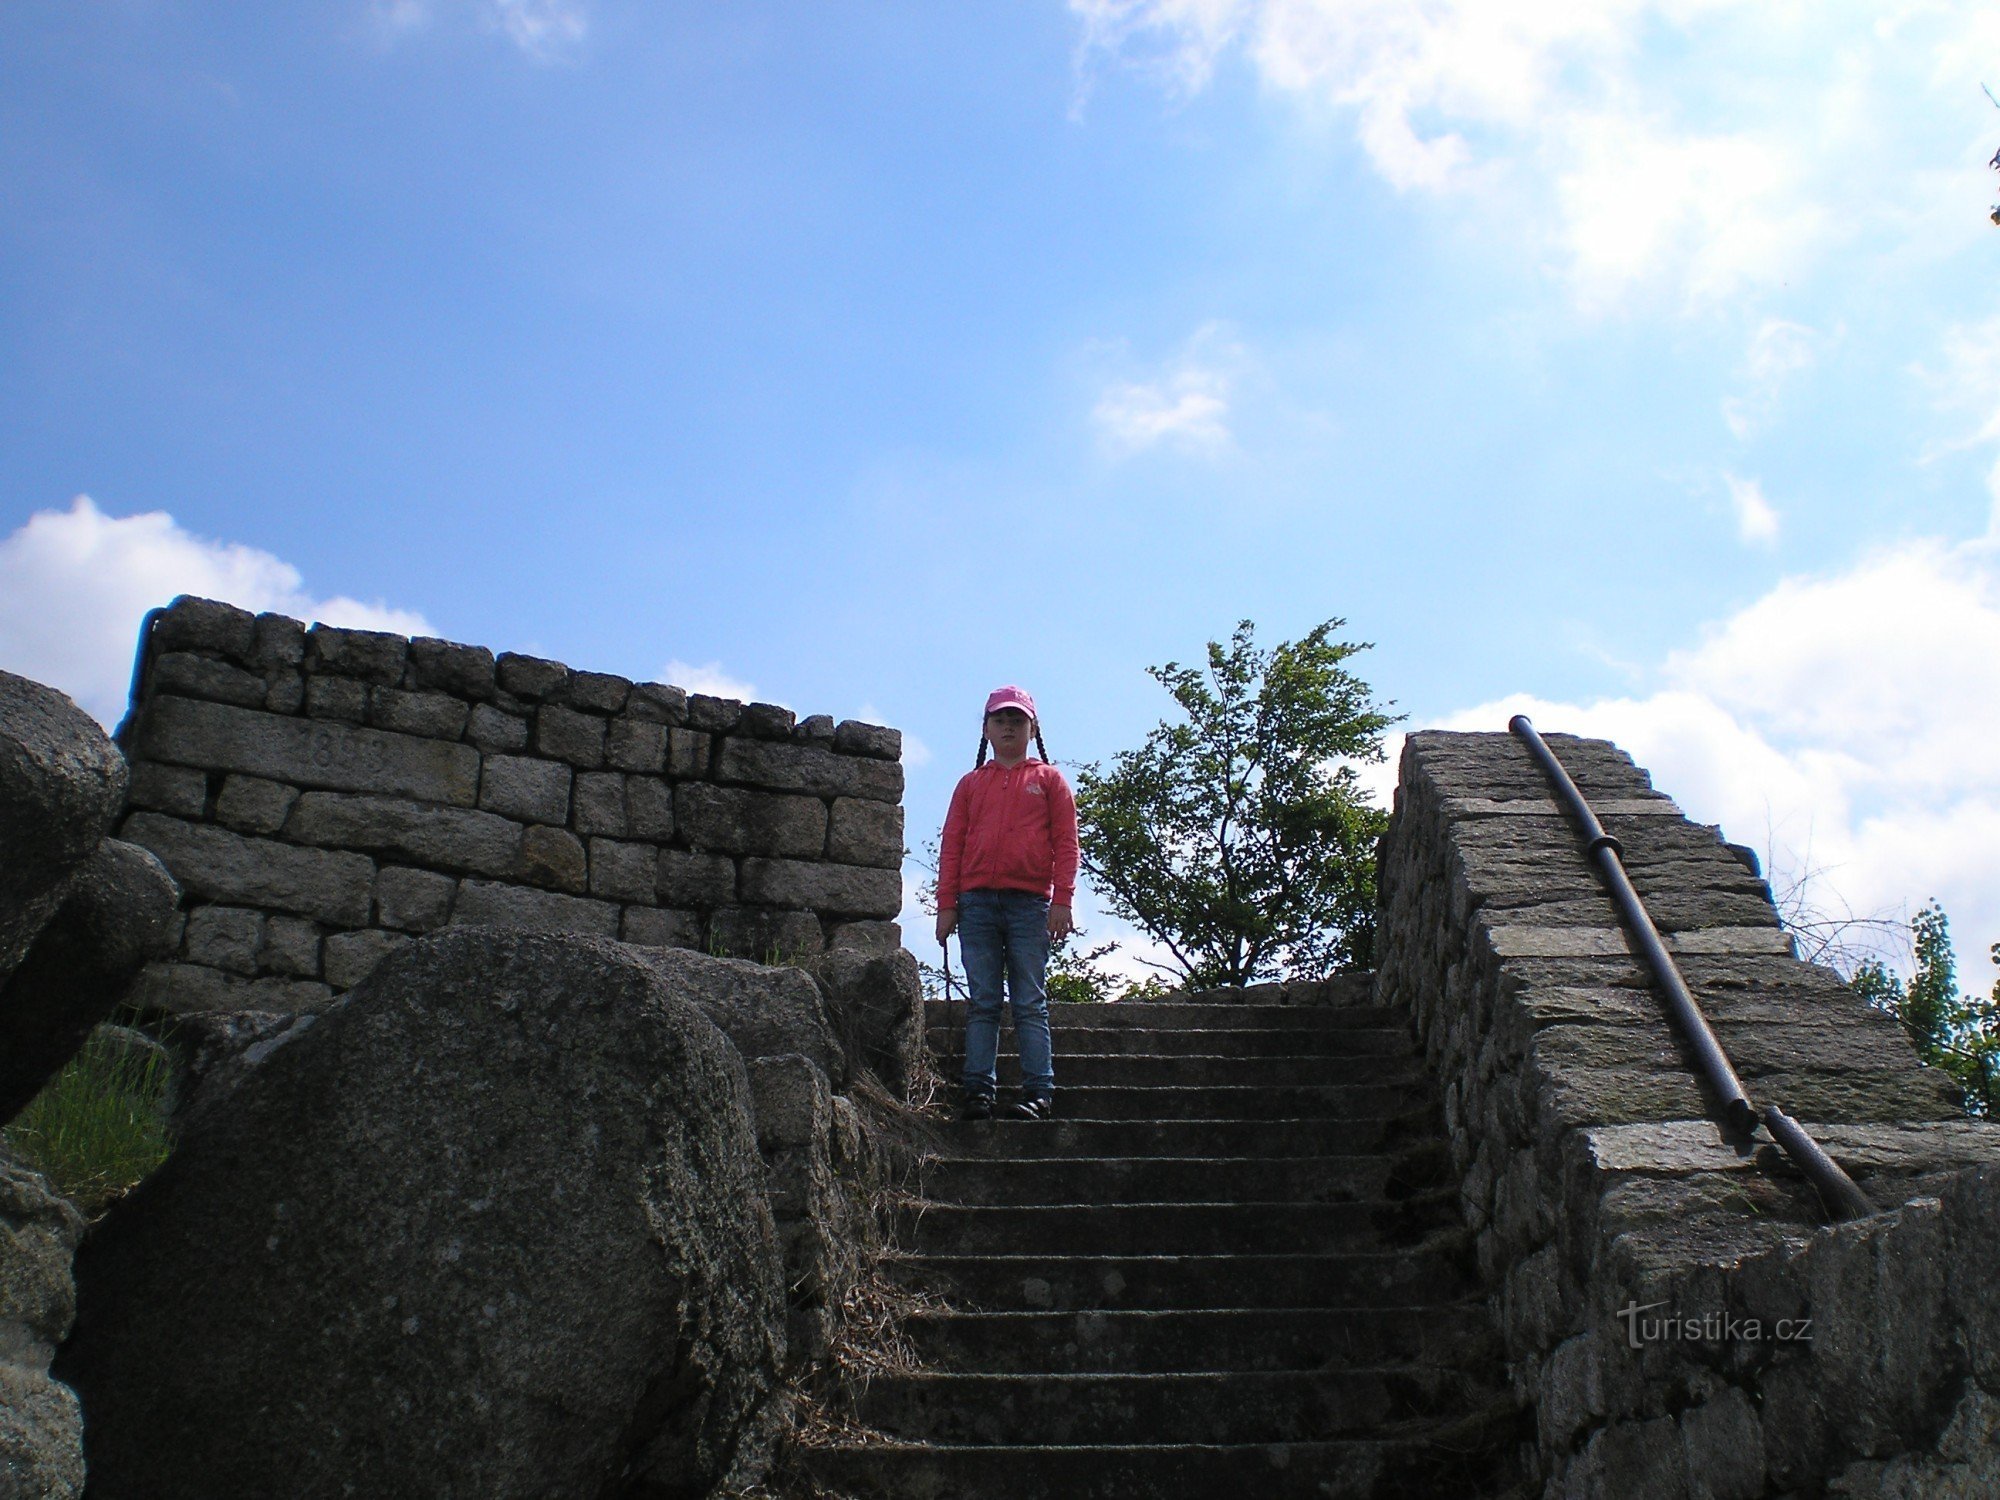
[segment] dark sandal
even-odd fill
[[[1046,1097],[1026,1098],[1008,1107],[1007,1118],[1022,1120],[1045,1120],[1053,1118],[1053,1099]]]
[[[991,1094],[968,1094],[961,1101],[958,1118],[962,1121],[979,1121],[990,1120],[994,1113],[994,1100]]]

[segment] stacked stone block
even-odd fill
[[[118,735],[132,763],[131,807],[120,835],[157,853],[185,889],[176,955],[149,969],[137,1000],[165,1010],[316,1009],[361,980],[384,955],[413,936],[464,923],[592,935],[757,958],[797,958],[836,948],[891,950],[900,944],[903,779],[897,730],[733,701],[440,640],[339,629],[186,597],[154,616],[142,644],[132,713]]]
[[[1988,1343],[1991,1255],[1972,1248],[2000,1215],[2000,1174],[1973,1169],[2000,1160],[2000,1127],[1966,1120],[1941,1076],[1919,1066],[1893,1018],[1868,1008],[1831,972],[1797,960],[1752,858],[1686,818],[1615,745],[1552,735],[1549,740],[1624,851],[1627,869],[1755,1100],[1792,1112],[1890,1215],[1830,1228],[1811,1189],[1769,1141],[1727,1141],[1574,833],[1525,749],[1509,735],[1424,733],[1410,736],[1380,868],[1379,998],[1409,1006],[1442,1087],[1467,1222],[1496,1305],[1520,1395],[1537,1413],[1536,1467],[1549,1497],[1685,1500],[1828,1493],[1921,1496],[1993,1492],[2000,1460],[1965,1458],[2000,1434],[2000,1379]],[[1659,1338],[1640,1320],[1683,1319]]]

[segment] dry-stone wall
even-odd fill
[[[1811,1190],[1772,1146],[1725,1141],[1572,830],[1524,748],[1509,735],[1420,733],[1409,737],[1380,871],[1379,996],[1409,1006],[1439,1078],[1481,1269],[1493,1289],[1519,1393],[1538,1413],[1538,1464],[1549,1497],[1666,1500],[1828,1494],[1934,1497],[2000,1493],[2000,1303],[2000,1170],[2000,1127],[1964,1120],[1952,1091],[1916,1062],[1896,1023],[1863,1005],[1831,972],[1796,960],[1752,860],[1685,818],[1613,744],[1553,735],[1549,740],[1624,849],[1627,869],[1756,1101],[1781,1105],[1810,1129],[1887,1214],[1829,1229]]]
[[[903,779],[897,730],[732,701],[441,640],[332,628],[185,597],[152,618],[141,645],[132,713],[118,735],[132,763],[130,808],[120,835],[157,853],[185,888],[176,955],[149,968],[135,1000],[168,1011],[320,1009],[409,937],[461,923],[584,934],[770,960],[843,948],[885,952],[900,944]]]

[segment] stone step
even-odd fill
[[[1392,1307],[968,1313],[923,1313],[906,1318],[901,1329],[926,1367],[955,1374],[1146,1373],[1349,1369],[1388,1365],[1489,1370],[1499,1351],[1498,1340],[1482,1302]],[[1153,1431],[1142,1436],[1156,1441],[1173,1434]]]
[[[903,1374],[876,1376],[857,1409],[862,1424],[899,1439],[934,1443],[1000,1444],[1026,1437],[1036,1443],[1068,1445],[1172,1440],[1196,1443],[1296,1442],[1371,1433],[1386,1425],[1465,1409],[1491,1398],[1491,1389],[1470,1372],[1437,1363],[1323,1370],[1148,1373]]]
[[[1058,1090],[1095,1086],[1147,1086],[1191,1090],[1233,1086],[1313,1086],[1366,1083],[1415,1085],[1427,1083],[1429,1077],[1420,1059],[1413,1056],[1398,1057],[1331,1055],[1308,1057],[1237,1057],[1191,1054],[1080,1054],[1058,1051],[1054,1062]]]
[[[1333,1204],[1257,1203],[1157,1203],[971,1207],[932,1203],[904,1211],[897,1242],[916,1253],[1090,1255],[1332,1253],[1415,1245],[1429,1233],[1457,1222],[1457,1192],[1451,1190],[1423,1194],[1400,1202],[1377,1201]]]
[[[1406,1025],[1329,1029],[1194,1027],[1098,1027],[1079,1025],[1054,1028],[1054,1039],[1059,1055],[1134,1053],[1153,1055],[1185,1053],[1231,1056],[1317,1056],[1340,1055],[1401,1056],[1416,1054],[1417,1046]],[[962,1044],[959,1030],[933,1026],[926,1030],[926,1044],[934,1058],[956,1057]],[[1002,1025],[1002,1060],[1014,1057],[1010,1027]]]
[[[1086,1085],[1070,1089],[1058,1078],[1055,1105],[1058,1116],[1073,1120],[1146,1120],[1357,1119],[1402,1113],[1428,1101],[1432,1085],[1421,1074],[1400,1082],[1278,1086],[1232,1085],[1187,1088],[1126,1085]]]
[[[1104,1004],[1055,1002],[1049,1005],[1052,1027],[1059,1031],[1072,1026],[1164,1029],[1169,1027],[1331,1030],[1409,1026],[1408,1011],[1396,1006],[1313,1007],[1166,1002]],[[926,1001],[926,1025],[963,1027],[965,1001]]]
[[[1456,1184],[1444,1142],[1435,1141],[1393,1156],[1381,1153],[1300,1157],[1152,1157],[931,1160],[922,1173],[922,1195],[931,1202],[986,1205],[1097,1202],[1221,1202],[1242,1201],[1318,1203],[1404,1197],[1417,1190]]]
[[[1494,1442],[1496,1423],[1476,1413],[1449,1426],[1422,1424],[1407,1437],[1238,1445],[942,1446],[888,1443],[827,1448],[814,1452],[810,1466],[818,1479],[843,1492],[905,1500],[1189,1500],[1239,1495],[1261,1500],[1455,1500],[1494,1493],[1507,1480],[1508,1445]]]
[[[1350,1306],[1371,1301],[1393,1306],[1432,1296],[1455,1301],[1476,1291],[1470,1261],[1471,1234],[1461,1226],[1445,1225],[1411,1248],[1327,1254],[1052,1255],[1041,1251],[1015,1255],[912,1255],[892,1257],[884,1266],[900,1285],[932,1293],[957,1310],[1152,1310],[1178,1308]]]
[[[1246,1156],[1337,1155],[1382,1151],[1436,1136],[1435,1110],[1427,1104],[1377,1115],[1346,1118],[1216,1120],[1184,1118],[1160,1120],[1085,1120],[1060,1118],[1068,1100],[1058,1094],[1058,1119],[1043,1121],[944,1122],[937,1127],[935,1152],[950,1159],[1012,1159],[1137,1156]]]

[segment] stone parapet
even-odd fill
[[[462,923],[581,933],[758,958],[797,958],[848,945],[877,950],[900,942],[903,774],[897,730],[716,698],[454,642],[324,627],[186,597],[154,616],[141,648],[134,703],[118,738],[133,765],[130,806],[120,835],[157,853],[185,890],[178,948],[142,977],[138,1003],[175,1011],[322,1008],[410,936]]]
[[[1494,1297],[1520,1397],[1537,1412],[1539,1470],[1550,1497],[1744,1497],[1804,1493],[1941,1495],[1978,1492],[1996,1428],[1990,1353],[1970,1308],[1990,1299],[1989,1250],[1970,1250],[2000,1208],[2000,1175],[1971,1170],[2000,1160],[2000,1129],[1964,1118],[1953,1087],[1917,1062],[1895,1020],[1864,1005],[1833,972],[1797,960],[1752,858],[1686,818],[1615,745],[1551,734],[1548,740],[1623,848],[1628,871],[1753,1098],[1798,1117],[1889,1215],[1829,1229],[1813,1190],[1769,1142],[1728,1142],[1580,845],[1525,748],[1509,735],[1425,732],[1406,741],[1395,814],[1381,851],[1378,999],[1408,1006],[1438,1078],[1480,1269]]]

